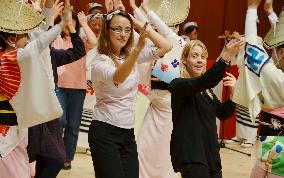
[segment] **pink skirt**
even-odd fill
[[[27,146],[27,144],[25,140],[22,140],[17,146],[17,147],[6,156],[4,158],[0,159],[0,169],[1,175],[0,173],[0,178],[31,178],[31,174],[30,169],[29,160],[26,148]]]
[[[150,96],[151,104],[145,116],[139,131],[137,139],[137,147],[139,159],[139,178],[178,178],[178,174],[174,172],[171,162],[170,151],[170,144],[172,128],[173,128],[172,121],[172,113],[170,103],[170,93],[167,91],[162,91],[152,90]]]

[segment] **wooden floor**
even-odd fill
[[[251,169],[255,162],[255,158],[256,152],[254,147],[252,148],[242,148],[238,145],[227,145],[234,148],[235,149],[250,153],[253,155],[251,157],[232,151],[231,150],[222,148],[221,151],[221,155],[223,170],[223,178],[249,178]],[[78,153],[75,155],[75,159],[72,163],[72,169],[67,171],[63,170],[59,174],[58,178],[95,178],[94,174],[91,157],[90,155],[82,153]]]

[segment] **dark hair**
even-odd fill
[[[78,17],[76,12],[72,11],[72,19],[75,20],[76,24],[75,26],[76,34],[79,34],[80,30],[80,25]],[[60,23],[61,19],[61,18],[59,15],[55,20],[55,24],[56,24]],[[63,38],[65,36],[62,32],[61,35]]]
[[[281,45],[276,47],[276,49],[277,51],[281,49],[282,48],[284,48],[284,44]]]
[[[133,45],[133,24],[132,20],[130,16],[127,12],[120,10],[121,11],[116,14],[114,14],[112,18],[109,20],[106,19],[106,16],[104,19],[102,28],[100,36],[98,42],[98,53],[100,54],[104,54],[108,56],[110,56],[112,52],[111,43],[108,31],[110,27],[111,22],[114,16],[121,16],[126,18],[130,21],[131,27],[131,33],[127,43],[121,50],[122,50],[121,52],[125,54],[126,57],[130,55]],[[111,13],[110,11],[109,13]]]
[[[0,31],[0,36],[1,34],[0,39],[0,51],[4,51],[6,48],[8,44],[7,43],[8,37],[12,35],[15,36],[15,34],[8,33]]]
[[[190,26],[188,27],[183,31],[187,34],[189,34],[193,31],[194,31],[195,28],[198,33],[198,27],[194,26]]]

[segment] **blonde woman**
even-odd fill
[[[230,99],[222,104],[211,90],[223,78],[225,85],[233,89],[236,81],[232,74],[226,73],[227,76],[224,78],[225,73],[228,62],[234,58],[242,44],[242,41],[237,42],[233,41],[227,44],[222,53],[218,62],[209,70],[205,73],[208,53],[205,46],[200,40],[193,40],[184,47],[181,58],[181,78],[174,79],[170,84],[171,99],[173,127],[171,138],[171,146],[170,150],[173,167],[176,172],[180,172],[183,178],[222,178],[221,163],[219,152],[219,148],[215,118],[225,119],[231,116],[235,109],[235,105]]]

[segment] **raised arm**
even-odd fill
[[[86,53],[83,41],[82,40],[75,30],[75,33],[70,33],[71,40],[73,47],[66,50],[64,49],[56,49],[52,47],[51,47],[50,51],[52,59],[55,60],[56,60],[57,67],[73,62],[80,59],[84,56],[86,55]]]
[[[177,35],[159,18],[161,17],[158,17],[156,13],[151,10],[148,4],[148,0],[144,0],[141,6],[148,16],[148,17],[150,20],[156,27],[161,34],[166,37],[174,35]],[[139,10],[138,8],[137,12]]]
[[[257,9],[261,0],[247,0],[248,9],[247,10],[245,25],[245,41],[250,43],[253,44],[257,44],[257,20],[258,18],[257,13]]]
[[[227,64],[234,58],[243,44],[243,41],[240,41],[236,42],[235,40],[231,40],[224,48],[222,54],[221,52],[220,60],[213,65],[205,74],[199,77],[191,78],[178,78],[173,80],[170,84],[170,86],[169,91],[174,95],[178,97],[188,96],[193,95],[199,92],[204,91],[207,89],[212,88],[217,85],[219,81],[223,78]]]
[[[136,5],[135,0],[129,0],[129,3],[133,11],[136,18],[143,23],[149,22],[148,21],[147,19],[141,11]]]
[[[146,34],[147,25],[145,25],[141,30],[139,36],[140,34],[139,40],[134,50],[133,51],[125,60],[121,65],[117,66],[117,68],[113,76],[113,80],[114,84],[119,84],[124,82],[130,74],[132,71],[137,61],[138,57],[145,45],[145,40],[147,33]]]
[[[98,42],[97,38],[94,33],[89,26],[87,20],[87,18],[83,11],[78,13],[78,17],[80,24],[83,29],[84,33],[85,32],[87,39],[88,46],[89,48],[93,48],[97,46],[97,42]]]
[[[147,35],[148,37],[153,43],[157,48],[157,52],[156,50],[157,55],[161,57],[163,56],[172,49],[172,45],[168,40],[153,29],[152,27],[148,26],[147,27]],[[132,16],[133,23],[136,28],[140,31],[141,31],[143,27],[143,23],[142,23],[133,17]]]
[[[264,4],[264,9],[267,15],[270,22],[272,28],[273,26],[274,30],[274,34],[275,34],[276,26],[277,22],[279,22],[278,18],[275,12],[274,13],[273,4],[273,0],[266,0]]]

